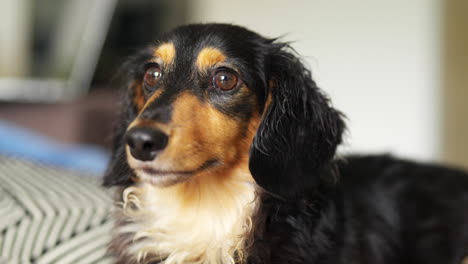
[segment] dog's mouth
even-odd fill
[[[148,181],[154,184],[161,185],[170,185],[183,180],[191,176],[216,166],[219,160],[212,159],[205,162],[197,168],[192,170],[163,170],[157,169],[151,166],[139,166],[134,169],[139,179],[144,181]]]
[[[145,169],[141,169],[141,171],[148,175],[155,176],[176,175],[189,175],[194,173],[194,171],[166,171],[158,170],[151,168],[143,168]]]

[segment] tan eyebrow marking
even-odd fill
[[[201,71],[205,71],[210,67],[218,63],[224,62],[226,60],[226,56],[219,50],[215,48],[209,47],[205,48],[203,48],[199,53],[197,57],[196,64],[200,72]]]
[[[157,57],[161,58],[165,65],[170,65],[174,60],[176,53],[176,51],[173,43],[164,43],[158,47],[154,52],[153,55]]]

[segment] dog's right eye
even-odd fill
[[[145,88],[149,91],[152,91],[158,83],[160,79],[162,76],[162,71],[158,64],[157,66],[156,64],[154,65],[152,65],[146,69],[143,80]]]

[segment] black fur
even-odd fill
[[[468,253],[468,175],[460,171],[437,166],[420,164],[396,159],[389,156],[369,156],[365,157],[350,157],[337,163],[340,180],[335,184],[323,182],[313,194],[306,194],[292,201],[283,200],[264,194],[261,198],[261,208],[253,237],[253,245],[249,254],[252,263],[308,263],[331,264],[389,264],[393,263],[406,264],[459,264]]]
[[[181,76],[190,76],[188,69],[192,63],[194,51],[209,45],[222,49],[230,58],[242,74],[242,79],[258,98],[256,104],[264,116],[251,147],[249,166],[256,183],[261,187],[259,193],[259,209],[253,217],[253,230],[248,240],[247,263],[292,264],[459,264],[468,253],[468,174],[458,170],[400,160],[387,156],[373,156],[334,158],[336,149],[341,142],[345,126],[341,114],[331,106],[329,101],[313,81],[310,73],[291,49],[288,44],[262,37],[241,27],[219,24],[182,26],[163,37],[162,41],[172,41],[185,59],[178,65]],[[108,186],[116,185],[125,186],[131,184],[132,172],[125,160],[123,136],[126,128],[136,115],[131,99],[134,95],[130,94],[124,100],[122,116],[115,138],[113,155],[103,183]],[[253,110],[237,101],[232,107],[226,107],[227,96],[210,92],[209,100],[223,112],[241,122],[249,117]],[[129,69],[131,81],[141,79],[142,69],[138,70],[147,52],[133,60]],[[188,86],[195,90],[208,85],[201,76],[170,81],[174,84],[197,82],[197,85]],[[198,94],[201,98],[206,93],[200,90]]]
[[[328,171],[337,146],[341,141],[344,125],[340,113],[331,107],[328,100],[322,93],[311,78],[311,73],[292,52],[287,44],[279,43],[271,43],[268,48],[267,67],[267,78],[271,84],[271,103],[264,114],[264,118],[258,130],[252,146],[249,167],[257,183],[267,190],[286,198],[293,198],[313,189],[320,179],[320,175]]]

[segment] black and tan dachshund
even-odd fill
[[[126,66],[129,77],[122,107],[121,118],[116,133],[112,158],[103,183],[107,186],[117,186],[113,239],[109,248],[117,263],[212,264],[257,263],[274,264],[461,264],[468,253],[468,174],[458,170],[400,160],[387,156],[336,157],[335,153],[345,129],[344,119],[314,82],[309,71],[287,43],[263,37],[242,27],[224,24],[197,24],[177,28],[134,57]]]

